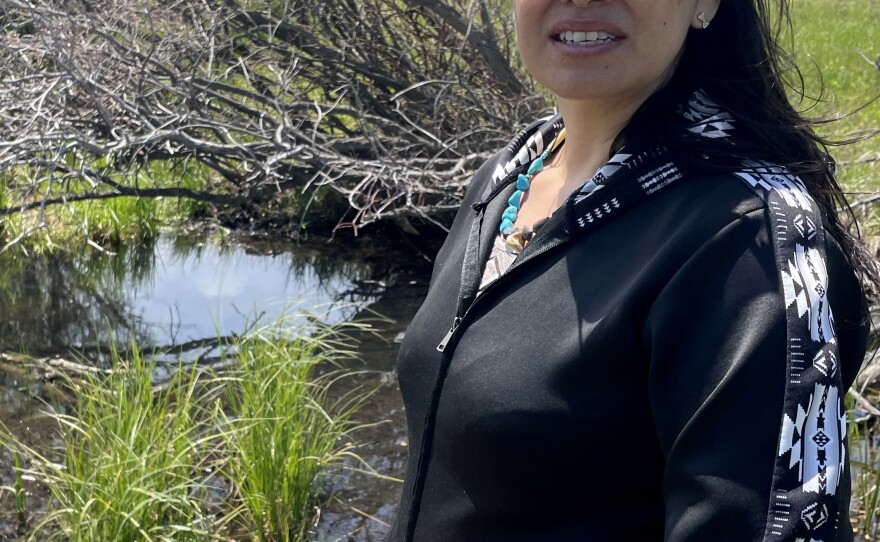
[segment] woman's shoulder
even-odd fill
[[[664,205],[675,205],[681,217],[688,217],[701,221],[718,223],[719,227],[734,221],[747,214],[757,214],[762,210],[769,227],[785,229],[791,227],[798,233],[811,237],[820,232],[825,221],[824,211],[816,202],[800,177],[784,167],[772,164],[747,160],[743,160],[739,163],[723,169],[690,169],[676,185],[665,194]]]
[[[763,162],[744,160],[741,165],[726,172],[704,172],[693,175],[689,182],[681,182],[679,194],[669,193],[682,209],[692,208],[694,227],[711,223],[718,233],[748,221],[763,246],[754,248],[753,254],[762,255],[772,262],[781,280],[787,305],[801,303],[818,295],[827,299],[834,310],[838,327],[851,333],[861,334],[865,332],[866,307],[861,285],[845,252],[836,238],[825,226],[828,220],[823,209],[812,196],[801,178],[785,167]],[[819,290],[812,293],[804,291],[811,284]],[[715,232],[709,240],[724,237]],[[856,345],[862,341],[848,341]]]

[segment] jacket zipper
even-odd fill
[[[566,241],[559,239],[554,239],[536,249],[527,255],[526,259],[514,261],[510,268],[493,282],[488,285],[482,292],[478,294],[463,313],[454,317],[451,327],[439,344],[436,349],[439,352],[443,353],[463,321],[471,311],[478,301],[505,279],[509,277],[512,271],[521,267],[528,262],[561,244]],[[563,227],[564,221],[556,225],[557,226],[549,234],[555,234],[558,228]]]
[[[451,327],[437,347],[437,351],[441,352],[440,369],[437,386],[432,395],[428,416],[436,415],[436,410],[449,362],[450,353],[446,350],[464,321],[474,308],[487,294],[513,275],[516,271],[535,258],[560,245],[566,243],[569,237],[564,238],[555,238],[543,245],[538,246],[522,260],[515,261],[507,272],[486,287],[482,292],[477,295],[466,309],[455,317]],[[428,457],[430,453],[429,439],[433,439],[433,420],[426,421],[419,458],[419,463],[416,469],[417,480],[413,487],[413,498],[410,509],[410,514],[407,522],[405,538],[406,542],[412,542],[421,505],[421,494],[427,469]],[[558,228],[565,228],[565,221],[559,223],[551,230],[547,231],[548,235],[555,234]]]
[[[471,207],[478,212],[482,212],[495,197],[499,194],[523,172],[528,168],[529,164],[522,164],[507,174],[492,187],[487,194],[483,194],[479,201],[475,202]]]
[[[437,347],[437,351],[442,353],[445,349],[454,334],[455,330],[457,329],[461,322],[463,317],[456,316],[453,321],[452,326],[444,337],[441,342]],[[467,310],[465,314],[466,316]]]
[[[407,521],[405,541],[412,542],[421,506],[422,494],[427,473],[427,464],[430,460],[431,444],[433,437],[433,426],[445,377],[450,365],[450,347],[467,317],[477,304],[491,291],[511,278],[516,271],[539,256],[584,234],[588,225],[581,222],[576,205],[575,192],[568,199],[565,205],[565,215],[562,220],[542,229],[540,233],[525,249],[506,272],[474,297],[464,309],[466,298],[462,298],[460,293],[459,304],[452,325],[437,347],[437,351],[441,353],[440,368],[430,402],[426,417],[413,490],[413,496]],[[654,192],[646,192],[642,186],[635,190],[628,185],[621,185],[623,179],[618,180],[617,191],[605,195],[604,199],[614,203],[614,208],[618,209],[635,203]],[[648,159],[659,160],[656,155],[640,156],[636,164],[644,170],[654,166]],[[593,227],[604,222],[607,215],[597,214],[590,220],[587,212],[586,218]],[[481,214],[487,205],[489,197],[473,206]],[[632,167],[612,176],[624,175]],[[543,244],[538,243],[546,237],[547,241]],[[464,264],[468,263],[466,252]],[[593,224],[594,220],[602,218],[597,223]],[[632,182],[640,182],[633,177]],[[662,154],[660,158],[667,160]]]

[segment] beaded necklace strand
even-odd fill
[[[507,246],[516,252],[521,252],[526,244],[531,240],[537,230],[546,222],[547,218],[537,221],[531,229],[527,226],[521,229],[514,227],[517,217],[522,205],[522,200],[526,193],[531,187],[531,182],[536,175],[544,170],[544,162],[550,155],[564,140],[566,133],[564,128],[550,146],[531,163],[526,173],[519,175],[516,184],[517,189],[508,201],[509,206],[504,211],[499,229],[502,238]]]

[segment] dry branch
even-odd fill
[[[281,196],[329,188],[341,194],[352,208],[349,224],[355,227],[392,217],[434,217],[441,211],[455,209],[472,171],[516,129],[548,107],[511,61],[509,8],[504,0],[337,0],[333,2],[277,0],[0,0],[0,179],[7,183],[7,202],[0,215],[53,206],[72,206],[76,200],[125,196],[194,198],[220,205],[260,204]]]

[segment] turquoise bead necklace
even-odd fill
[[[522,205],[525,194],[531,187],[532,181],[536,175],[545,170],[545,161],[564,139],[564,130],[549,147],[531,163],[526,172],[519,175],[516,184],[516,190],[508,201],[509,206],[504,211],[499,229],[502,237],[511,248],[520,251],[535,233],[531,228],[518,229],[514,227],[517,217]],[[543,219],[534,225],[536,230],[547,219]]]
[[[501,223],[500,230],[502,235],[511,235],[514,223],[522,205],[522,199],[525,194],[532,186],[532,181],[538,173],[544,172],[544,162],[553,150],[551,146],[532,162],[525,174],[521,172],[516,180],[516,190],[507,202],[509,206],[501,217]]]

